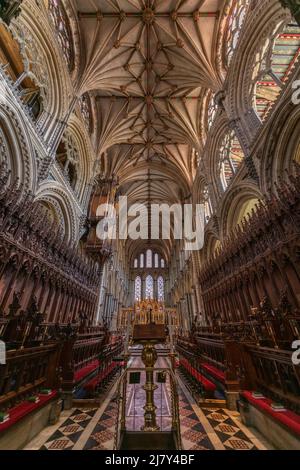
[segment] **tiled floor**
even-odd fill
[[[178,378],[179,406],[183,450],[263,450],[271,448],[262,438],[243,426],[238,413],[234,413],[223,409],[216,410],[199,408],[180,378]],[[116,383],[100,408],[81,410],[77,409],[62,417],[56,427],[47,428],[28,445],[25,449],[41,450],[113,450],[115,443],[115,432],[118,416],[118,402],[117,397],[118,383]],[[127,418],[131,420],[134,413],[133,406],[136,414],[135,420],[139,428],[143,420],[143,388],[139,384],[139,392],[135,405],[132,395],[132,390],[128,393]],[[158,390],[158,397],[161,397],[163,414],[167,416],[169,404],[168,399],[169,389],[168,384],[163,386],[162,391]],[[158,367],[166,367],[166,359],[159,358]],[[137,367],[141,365],[139,359],[134,359],[130,367]],[[158,417],[158,423],[167,426],[167,420],[160,421]]]
[[[77,441],[79,440],[83,432],[95,414],[98,409],[87,410],[81,411],[83,410],[76,409],[72,413],[62,424],[50,437],[41,448],[41,450],[72,450]]]

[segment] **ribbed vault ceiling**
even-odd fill
[[[203,146],[203,102],[208,90],[217,91],[222,87],[217,68],[217,45],[220,22],[220,12],[223,8],[224,0],[73,0],[77,9],[80,34],[82,62],[79,87],[80,93],[88,92],[95,96],[97,117],[97,152],[102,158],[107,176],[114,174],[119,177],[121,194],[127,194],[132,202],[181,202],[190,195],[195,171],[194,149],[200,152]]]

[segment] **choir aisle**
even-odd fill
[[[258,433],[245,427],[242,423],[238,413],[229,411],[225,409],[214,409],[200,408],[192,397],[184,383],[182,377],[177,376],[182,450],[266,450],[272,448]],[[119,379],[113,386],[100,406],[76,407],[69,411],[62,412],[59,422],[55,426],[50,426],[45,429],[25,447],[25,450],[115,450],[118,418]],[[128,398],[126,411],[128,418],[134,420],[136,429],[140,426],[143,420],[143,407],[145,393],[141,384],[136,384],[127,390]],[[158,391],[155,404],[163,410],[162,416],[157,420],[160,427],[167,428],[169,416],[169,391],[168,384],[158,384]],[[140,356],[132,358],[129,363],[129,370],[143,367]],[[159,356],[156,368],[169,368],[168,359],[163,356]]]

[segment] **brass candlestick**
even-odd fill
[[[142,360],[145,366],[146,376],[146,382],[143,388],[146,393],[146,404],[144,407],[145,412],[144,417],[145,423],[141,430],[143,431],[150,432],[158,431],[159,429],[156,422],[156,408],[154,400],[154,393],[158,386],[154,382],[154,367],[158,357],[155,347],[153,342],[147,341],[144,345],[142,355]]]

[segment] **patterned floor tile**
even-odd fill
[[[212,410],[203,408],[202,412],[203,411],[207,419],[226,449],[229,450],[258,450],[255,446],[251,441],[246,435],[226,413],[222,409]]]
[[[74,446],[81,436],[86,427],[90,422],[97,410],[96,408],[89,410],[84,410],[84,411],[77,409],[63,422],[59,429],[55,431],[42,447],[41,450],[71,450]]]

